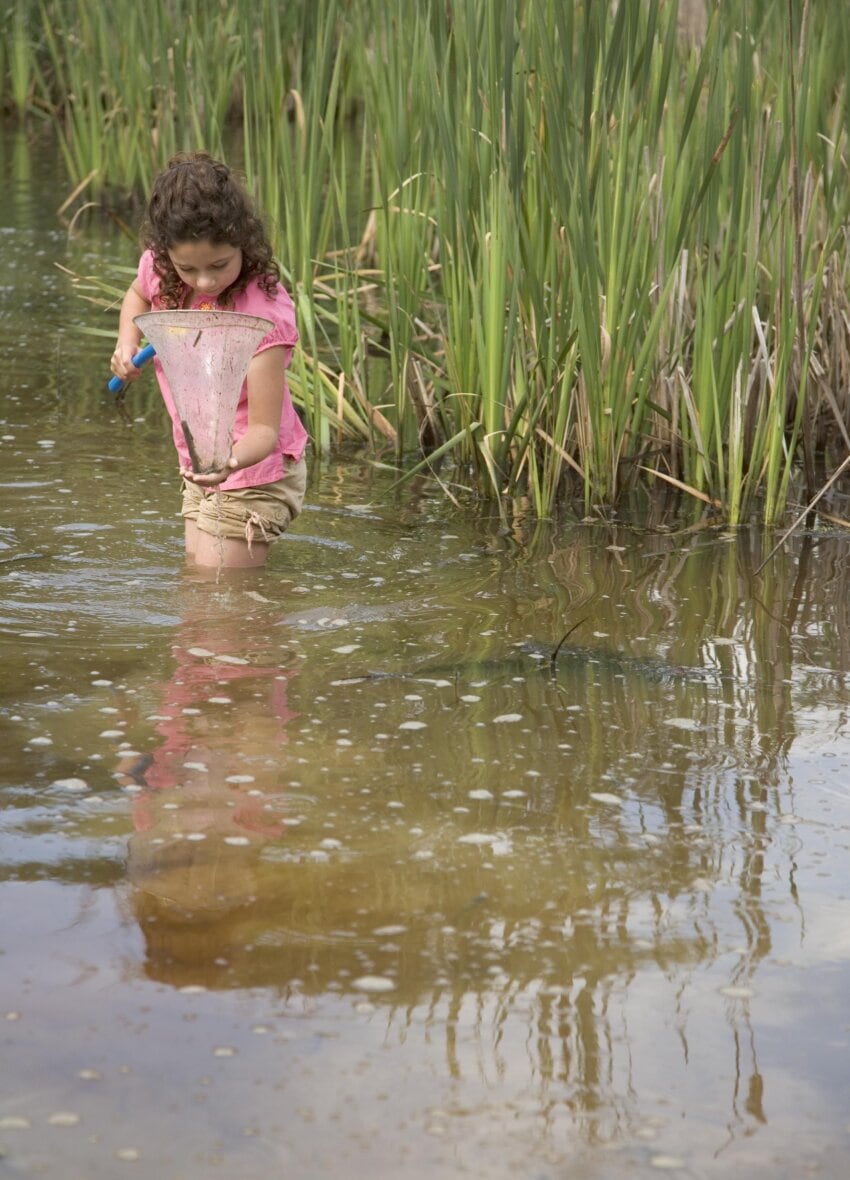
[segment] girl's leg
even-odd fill
[[[261,567],[265,564],[270,544],[253,539],[250,549],[246,540],[215,537],[198,529],[193,522],[187,521],[186,534],[186,547],[187,557],[199,567],[245,569]],[[194,527],[194,535],[190,543],[190,524]]]
[[[184,518],[185,524],[185,548],[187,559],[192,562],[194,561],[198,543],[198,538],[200,534],[195,520],[190,518]]]

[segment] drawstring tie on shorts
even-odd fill
[[[249,554],[252,552],[252,543],[255,533],[255,528],[259,528],[264,543],[269,544],[272,538],[269,535],[266,528],[266,521],[256,511],[252,511],[247,518],[245,525],[245,537],[247,542]]]

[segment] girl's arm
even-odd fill
[[[127,382],[138,379],[141,375],[141,370],[132,365],[132,359],[139,350],[142,332],[133,321],[134,317],[150,310],[150,303],[141,293],[134,282],[127,291],[122,302],[117,343],[111,361],[111,371],[123,381]]]
[[[272,346],[253,356],[248,369],[248,425],[245,432],[234,445],[228,462],[221,471],[198,475],[189,470],[181,469],[181,474],[187,479],[204,486],[214,486],[224,481],[235,471],[252,466],[269,456],[278,444],[289,350],[282,346]]]

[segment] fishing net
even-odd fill
[[[232,312],[176,310],[145,313],[135,317],[135,322],[153,346],[163,367],[191,457],[193,471],[197,474],[220,470],[230,457],[236,412],[240,393],[250,361],[260,342],[273,326],[270,321],[255,316]]]

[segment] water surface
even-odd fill
[[[760,576],[754,573],[773,538],[699,526],[648,511],[630,523],[576,515],[503,534],[484,508],[459,511],[427,481],[391,490],[392,477],[365,455],[312,463],[308,507],[261,574],[215,578],[184,568],[173,449],[152,381],[134,391],[123,416],[104,389],[110,344],[76,330],[103,318],[80,303],[53,264],[89,271],[131,262],[133,245],[99,224],[70,242],[54,216],[62,183],[48,155],[7,134],[0,147],[11,181],[0,205],[7,279],[0,292],[0,457],[0,952],[4,1065],[0,1104],[0,1174],[203,1179],[213,1176],[535,1177],[616,1180],[669,1172],[682,1177],[844,1175],[850,1153],[850,1025],[848,540],[838,526],[799,531]]]

